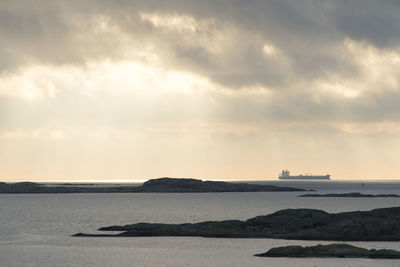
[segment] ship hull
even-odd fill
[[[317,176],[315,175],[301,175],[297,176],[280,176],[279,179],[282,180],[330,180],[330,175]]]

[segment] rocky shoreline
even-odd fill
[[[90,187],[68,186],[47,186],[31,182],[13,183],[0,183],[0,194],[33,193],[195,193],[218,192],[264,192],[287,191],[308,191],[308,190],[296,188],[268,185],[241,183],[234,183],[214,181],[204,181],[196,179],[180,178],[166,178],[151,179],[138,186],[123,186],[101,187]]]
[[[215,221],[208,221],[196,223],[171,224],[153,223],[139,223],[121,226],[115,226],[103,227],[97,230],[104,232],[107,231],[116,231],[120,233],[112,234],[90,234],[78,233],[73,236],[89,237],[102,236],[128,237],[151,236],[192,236],[209,237],[232,238],[269,238],[303,240],[325,240],[348,241],[400,241],[400,207],[376,209],[369,211],[358,211],[335,213],[328,213],[324,211],[311,209],[291,209],[281,210],[269,215],[259,216],[243,221],[237,220]]]
[[[253,255],[260,257],[290,257],[305,258],[309,257],[328,258],[362,258],[385,259],[400,259],[400,252],[395,250],[383,249],[375,250],[377,249],[367,249],[354,246],[347,244],[329,244],[327,245],[321,245],[304,247],[300,246],[288,246],[272,248],[268,251],[264,253]]]

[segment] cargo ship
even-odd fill
[[[282,172],[279,176],[279,179],[284,180],[330,180],[330,175],[313,175],[309,174],[303,175],[296,175],[294,176],[289,174],[291,173],[287,170],[282,170]]]

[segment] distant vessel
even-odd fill
[[[292,176],[288,170],[282,170],[282,172],[279,176],[279,179],[286,180],[304,180],[302,179],[309,180],[330,180],[330,175],[312,175],[308,174],[304,175],[300,175]]]

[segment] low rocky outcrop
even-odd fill
[[[0,183],[0,193],[4,193],[23,192],[40,192],[42,186],[36,183],[30,182],[21,182],[19,183]]]
[[[0,194],[22,194],[27,193],[31,194],[42,193],[115,193],[134,192],[138,192],[137,186],[132,186],[110,187],[88,187],[66,186],[62,185],[58,186],[48,186],[36,183],[28,182],[23,182],[19,183],[0,183]]]
[[[237,220],[215,221],[208,221],[196,223],[173,224],[151,223],[139,223],[121,226],[102,227],[98,231],[117,231],[121,233],[109,234],[109,236],[188,236],[215,237],[242,238],[271,238],[305,240],[328,240],[351,241],[400,241],[400,207],[376,209],[369,211],[359,211],[335,213],[328,213],[322,210],[308,209],[291,209],[281,210],[269,215],[259,216],[243,221]],[[98,236],[95,234],[93,235],[80,233],[75,236]]]
[[[394,194],[375,194],[377,195],[371,194],[364,194],[357,192],[352,192],[350,193],[344,193],[336,194],[332,193],[328,194],[306,194],[298,196],[300,197],[339,197],[358,198],[385,198],[383,197],[389,198],[391,197],[396,198],[400,197],[400,195]]]
[[[299,246],[288,246],[272,248],[267,252],[254,255],[261,257],[298,257],[302,258],[309,257],[325,257],[348,258],[366,258],[389,259],[400,259],[400,252],[395,250],[383,249],[378,250],[374,249],[369,250],[367,249],[354,246],[347,244],[330,244],[326,245],[321,245],[305,247]]]
[[[182,178],[178,179],[174,178],[169,178],[165,177],[167,178],[152,179],[146,182],[139,188],[141,192],[250,192],[273,191],[307,191],[307,190],[289,187],[283,187],[271,185],[266,185],[243,183],[236,183],[216,181],[204,181],[196,179]]]
[[[271,185],[266,185],[242,183],[233,183],[213,181],[205,181],[194,179],[170,178],[161,178],[157,179],[152,179],[139,186],[128,186],[92,187],[67,186],[63,185],[59,186],[47,186],[35,183],[28,182],[16,183],[0,183],[0,193],[82,193],[132,193],[155,192],[161,192],[170,193],[174,192],[181,193],[221,192],[260,192],[283,191],[308,191],[303,189],[288,187],[283,187]]]

